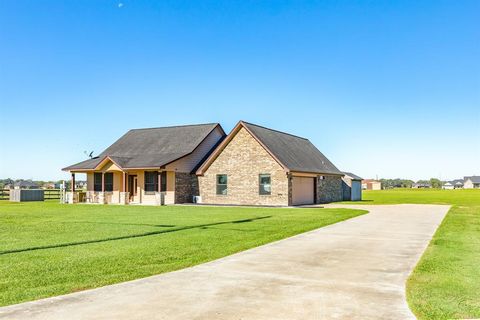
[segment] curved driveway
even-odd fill
[[[72,294],[0,308],[0,318],[13,319],[241,319],[406,319],[414,318],[405,302],[405,282],[450,206],[430,205],[384,205],[378,206],[353,206],[357,208],[367,209],[371,213],[342,222],[223,258],[212,262],[170,273]]]

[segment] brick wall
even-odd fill
[[[343,200],[343,196],[342,179],[340,176],[323,176],[326,178],[322,179],[317,178],[317,203],[323,203],[334,202]]]
[[[244,128],[241,128],[235,136],[210,166],[204,174],[198,178],[199,180],[200,193],[203,203],[218,204],[268,205],[289,205],[289,200],[288,179],[284,170]],[[259,195],[259,174],[271,174],[271,195]],[[228,184],[227,195],[216,195],[216,174],[227,174]]]

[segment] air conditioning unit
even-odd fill
[[[202,199],[201,196],[193,196],[193,203],[202,203]]]

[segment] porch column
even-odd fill
[[[161,192],[161,181],[162,183],[161,176],[161,171],[158,171],[158,192]]]
[[[158,171],[158,182],[157,180],[158,188],[158,192],[156,194],[156,201],[157,205],[163,205],[161,189],[161,181],[162,183],[161,175],[161,171]]]
[[[124,170],[123,172],[123,184],[122,189],[123,187],[123,192],[119,192],[119,203],[123,205],[124,205],[128,204],[129,200],[129,194],[127,191],[127,179],[128,175]]]
[[[74,192],[75,192],[75,173],[71,173],[71,191]]]
[[[68,199],[68,203],[72,204],[75,203],[75,173],[72,172],[71,175],[71,188],[70,197]]]
[[[102,190],[101,188],[102,192],[106,191],[104,189],[104,184],[105,180],[104,176],[104,172],[102,172]]]

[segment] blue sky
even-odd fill
[[[220,122],[228,132],[240,119],[307,137],[342,170],[351,171],[364,177],[408,178],[415,179],[437,177],[448,179],[480,173],[480,1],[139,1],[47,1],[0,0],[0,117],[2,132],[0,155],[0,178],[58,179],[68,177],[60,168],[85,159],[84,150],[100,152],[129,129],[193,123]]]

